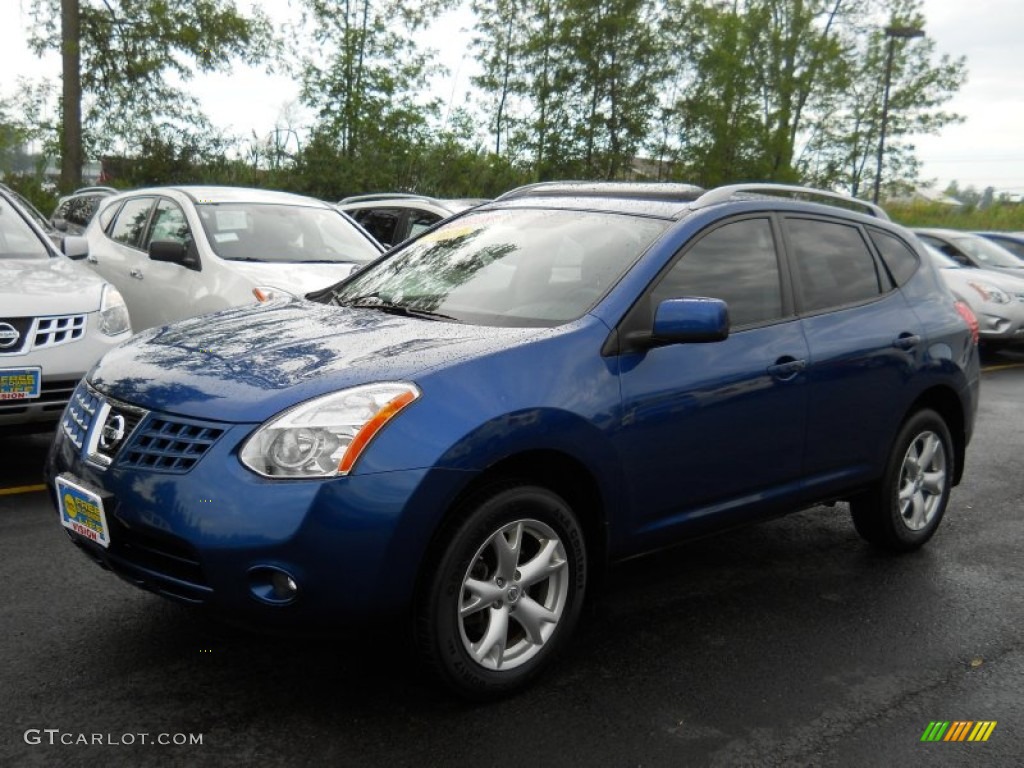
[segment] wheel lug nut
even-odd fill
[[[514,579],[517,581],[521,580],[521,572],[517,570],[514,575]]]
[[[505,581],[503,578],[499,577],[496,580],[496,585],[500,588],[504,586],[505,585]]]
[[[498,600],[493,603],[493,608],[495,609],[499,609],[503,606],[502,601]]]

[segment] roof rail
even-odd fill
[[[704,191],[701,187],[688,184],[668,182],[615,182],[575,181],[552,181],[535,183],[516,188],[500,196],[497,200],[506,200],[524,197],[607,197],[672,202],[692,202],[698,199]]]
[[[417,194],[401,193],[373,193],[346,197],[338,201],[338,205],[343,204],[397,199],[422,200],[433,200],[430,196]]]
[[[889,220],[888,214],[878,205],[843,194],[794,185],[766,183],[744,183],[717,187],[707,192],[694,202],[692,208],[697,209],[732,200],[745,198],[756,199],[767,197],[777,197],[802,199],[854,210],[885,220]]]

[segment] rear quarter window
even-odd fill
[[[901,286],[907,282],[917,269],[919,264],[918,257],[909,246],[896,236],[889,233],[874,229],[869,229],[869,236],[880,254],[885,265],[897,286]]]

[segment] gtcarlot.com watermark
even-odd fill
[[[204,734],[182,733],[151,733],[147,732],[125,733],[79,733],[50,728],[43,729],[29,729],[24,732],[23,739],[27,745],[68,746],[122,746],[145,745],[174,746],[202,746]]]

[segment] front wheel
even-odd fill
[[[489,491],[469,501],[456,521],[443,535],[447,537],[420,602],[417,620],[419,647],[444,681],[461,694],[478,700],[508,694],[528,684],[551,660],[572,631],[579,617],[586,586],[586,549],[581,528],[567,502],[546,488],[523,484],[512,484]]]
[[[940,415],[932,410],[923,410],[916,413],[904,424],[893,445],[885,474],[879,484],[849,502],[856,531],[867,541],[882,548],[894,551],[910,551],[918,548],[928,541],[936,531],[947,505],[954,475],[954,454],[948,427]]]

